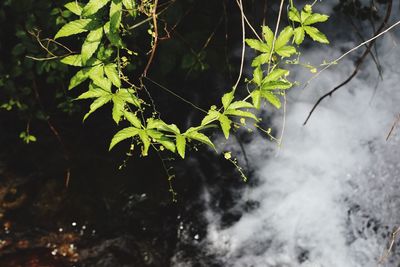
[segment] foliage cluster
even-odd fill
[[[227,140],[234,128],[247,127],[247,119],[257,126],[261,119],[256,116],[263,103],[268,102],[278,109],[282,106],[280,97],[284,95],[286,90],[291,88],[295,84],[288,80],[289,71],[284,68],[285,60],[298,56],[298,46],[302,44],[306,34],[315,41],[322,43],[329,43],[325,35],[316,28],[314,24],[326,21],[329,16],[312,12],[312,5],[306,5],[299,11],[291,2],[288,14],[289,25],[276,34],[267,26],[262,26],[262,38],[245,40],[248,45],[260,53],[252,62],[254,69],[252,80],[247,80],[248,96],[241,100],[235,99],[236,86],[221,97],[221,105],[212,105],[199,125],[183,130],[173,124],[165,122],[158,113],[146,114],[146,107],[150,107],[155,103],[147,103],[141,95],[145,93],[140,83],[136,85],[128,79],[124,69],[127,65],[129,55],[134,56],[134,52],[130,50],[123,40],[123,35],[130,29],[124,21],[141,17],[137,14],[143,14],[154,20],[149,29],[153,37],[152,44],[153,54],[157,40],[157,1],[111,0],[91,0],[84,4],[77,1],[68,2],[64,7],[76,16],[58,30],[55,39],[84,34],[85,36],[79,53],[67,55],[61,59],[61,63],[80,68],[70,80],[68,88],[72,89],[88,81],[88,89],[76,99],[93,99],[90,109],[84,116],[84,120],[98,109],[108,103],[112,103],[112,117],[117,125],[122,121],[127,126],[115,134],[110,143],[110,149],[125,139],[131,139],[131,150],[136,145],[140,146],[142,156],[147,156],[150,146],[159,151],[166,149],[184,158],[188,142],[199,142],[215,149],[215,146],[205,131],[210,128],[219,128]],[[147,66],[140,78],[146,77]]]

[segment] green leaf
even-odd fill
[[[254,83],[256,83],[259,87],[261,84],[261,82],[263,78],[263,73],[260,66],[259,66],[255,68],[253,74],[253,79]]]
[[[189,132],[190,129],[188,129],[187,133],[184,134],[187,138],[195,140],[205,144],[209,146],[215,150],[215,146],[214,145],[209,138],[205,135],[196,131],[191,131]]]
[[[64,5],[64,7],[68,9],[70,11],[76,15],[80,16],[82,12],[83,8],[83,5],[80,3],[76,1],[72,1],[74,2],[70,2]]]
[[[258,118],[252,113],[247,111],[237,110],[227,110],[224,114],[233,116],[242,117],[246,117],[254,119],[256,121],[258,121]]]
[[[275,47],[275,51],[276,51],[283,47],[288,43],[290,39],[293,35],[293,31],[292,27],[288,26],[281,31],[277,39],[276,38]]]
[[[162,145],[169,150],[175,153],[175,144],[172,140],[167,137],[162,133],[158,131],[151,129],[150,130],[146,130],[146,133],[157,142]]]
[[[111,88],[112,86],[111,81],[104,77],[93,75],[90,76],[94,84],[99,87],[109,92],[111,92]]]
[[[271,90],[282,89],[280,90],[288,89],[292,87],[292,83],[291,83],[287,81],[269,81],[271,82],[267,82],[262,85],[261,90]]]
[[[232,103],[231,103],[228,109],[228,110],[232,109],[247,108],[254,108],[254,106],[252,104],[245,101],[236,101]]]
[[[61,63],[68,65],[82,67],[82,59],[81,55],[72,55],[65,57],[60,60]]]
[[[66,37],[69,36],[88,31],[90,28],[89,26],[93,24],[92,20],[90,19],[79,19],[70,22],[64,25],[57,33],[54,38],[55,39],[62,37]]]
[[[297,9],[293,7],[291,8],[290,9],[288,13],[289,19],[295,22],[299,22],[300,24],[301,20],[300,15]]]
[[[329,42],[326,36],[316,28],[311,26],[305,26],[304,29],[307,34],[315,41],[322,43],[329,44]]]
[[[308,4],[306,4],[303,9],[306,13],[312,13],[312,5]]]
[[[103,36],[103,28],[101,27],[91,31],[90,31],[82,46],[81,57],[82,55],[82,63],[85,64],[92,56],[97,49],[100,43]]]
[[[299,27],[294,30],[294,40],[297,45],[300,45],[304,40],[305,33],[303,27]]]
[[[70,83],[68,88],[69,90],[77,86],[83,82],[87,79],[88,79],[93,68],[84,68],[79,71],[71,78]]]
[[[128,127],[126,128],[125,128],[116,133],[112,139],[110,144],[109,149],[110,150],[117,144],[122,141],[126,139],[131,138],[135,136],[139,133],[140,130],[134,127]]]
[[[113,97],[112,96],[113,106],[112,115],[113,119],[116,123],[118,125],[121,118],[124,113],[125,107],[125,101],[117,95],[115,93]]]
[[[186,139],[185,136],[179,134],[177,135],[176,136],[176,147],[179,155],[183,158],[185,158],[186,143]]]
[[[104,31],[107,37],[112,44],[117,47],[125,47],[125,46],[122,41],[121,37],[119,36],[118,32],[116,32],[110,31],[110,22],[107,22],[104,26]]]
[[[309,25],[320,22],[324,22],[328,20],[329,17],[330,16],[321,14],[315,13],[311,15],[304,21],[303,22],[304,25]]]
[[[271,29],[267,26],[262,26],[262,34],[264,38],[264,39],[269,46],[273,46],[272,45],[274,38],[274,34]],[[269,52],[271,51],[266,51]]]
[[[175,144],[173,141],[168,138],[164,136],[161,137],[156,139],[156,141],[162,145],[167,149],[174,153],[175,153],[176,149]]]
[[[281,105],[281,102],[277,96],[272,93],[268,91],[262,91],[261,94],[263,98],[268,99],[266,100],[278,109],[280,109]]]
[[[94,88],[85,92],[76,98],[76,100],[88,99],[93,98],[98,98],[105,95],[109,95],[110,93],[99,88],[95,89]]]
[[[86,113],[83,119],[84,122],[90,114],[91,114],[99,108],[106,104],[107,103],[111,100],[113,96],[110,94],[106,94],[108,95],[104,95],[98,98],[90,105],[90,109],[88,113]]]
[[[304,10],[307,8],[304,8],[301,12],[300,18],[301,16],[301,21],[303,24],[305,20],[306,21],[308,17],[312,16],[311,15],[311,12],[307,11]]]
[[[256,109],[260,109],[261,103],[261,91],[259,90],[254,90],[256,91],[252,91],[251,94],[253,104]]]
[[[258,56],[253,60],[251,65],[254,67],[260,66],[261,65],[267,63],[270,57],[270,53],[264,53]]]
[[[95,14],[100,9],[107,4],[110,0],[90,0],[87,5],[83,8],[82,15],[85,17]]]
[[[230,138],[229,137],[231,127],[231,123],[232,121],[225,115],[221,114],[218,119],[220,123],[222,130],[226,139]]]
[[[148,135],[145,130],[140,130],[138,134],[143,144],[142,151],[142,156],[146,156],[148,155],[148,151],[151,143],[151,141]]]
[[[289,57],[293,55],[294,53],[295,55],[297,51],[295,47],[291,46],[284,46],[280,48],[276,50],[275,50],[277,54],[284,58],[285,57]]]
[[[136,107],[140,107],[141,105],[140,100],[136,97],[135,92],[133,89],[125,89],[121,88],[115,93],[126,102],[135,105]]]
[[[111,32],[118,32],[120,26],[122,13],[122,4],[121,0],[111,0],[110,10],[109,14],[110,18],[110,28]]]
[[[222,100],[222,102],[224,109],[227,109],[230,104],[234,98],[234,90],[231,91],[231,92],[224,94],[221,100]]]
[[[262,52],[270,52],[271,49],[270,48],[268,45],[256,39],[245,39],[245,41],[247,44],[247,45],[256,50]]]
[[[174,124],[169,124],[171,125],[166,124],[165,122],[159,119],[155,119],[151,118],[147,120],[147,129],[157,129],[162,131],[171,132],[177,134],[181,133],[180,132],[179,128]]]
[[[141,128],[142,127],[142,123],[141,122],[137,117],[136,115],[130,112],[126,111],[124,111],[124,116],[131,124],[137,128]]]
[[[127,9],[130,15],[136,17],[137,11],[136,7],[136,3],[135,0],[122,0],[123,6],[124,4],[125,9]]]
[[[121,86],[121,81],[118,73],[117,66],[116,64],[112,63],[108,64],[104,67],[104,69],[105,73],[109,80],[118,88],[122,87]]]
[[[278,69],[275,69],[271,72],[263,79],[262,83],[270,82],[271,81],[275,81],[279,79],[283,76],[287,76],[289,73],[289,71],[287,70],[276,68]]]
[[[210,110],[206,116],[205,116],[201,122],[201,126],[204,126],[212,122],[213,121],[217,120],[221,114],[221,113],[218,112],[213,110]]]

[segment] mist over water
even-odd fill
[[[260,205],[250,211],[238,210],[242,215],[238,221],[229,227],[222,227],[219,214],[209,209],[204,215],[209,222],[206,237],[203,244],[210,253],[216,254],[225,266],[264,266],[361,267],[378,266],[378,262],[387,247],[392,230],[400,225],[400,195],[398,190],[400,182],[400,130],[396,128],[389,140],[385,139],[398,113],[400,100],[400,65],[399,28],[378,40],[379,59],[383,69],[383,80],[379,78],[376,66],[369,57],[359,75],[320,105],[306,126],[301,125],[317,99],[351,74],[354,65],[352,56],[324,72],[305,89],[297,88],[290,91],[288,99],[284,140],[281,148],[255,132],[253,140],[245,148],[256,174],[250,179],[256,179],[258,183],[241,194],[242,201],[254,201]],[[302,54],[302,61],[315,63],[336,58],[343,52],[338,45],[349,48],[357,43],[335,41],[328,47],[315,46]],[[297,81],[304,82],[313,75],[300,67],[293,75]],[[400,259],[395,250],[382,266],[398,266]],[[282,129],[282,112],[273,115],[273,128]],[[334,27],[337,21],[330,21]]]

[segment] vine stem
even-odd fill
[[[245,15],[244,13],[242,0],[238,0],[236,1],[239,6],[239,7],[241,14],[242,35],[242,48],[241,61],[239,75],[237,80],[234,86],[233,85],[233,90],[235,91],[241,79],[243,72],[244,63],[245,51]]]
[[[282,11],[283,9],[283,5],[285,1],[286,0],[281,0],[280,5],[277,21],[275,30],[274,37],[272,45],[271,51],[268,62],[268,74],[270,71],[270,65],[272,58],[273,52],[275,48],[276,37],[278,32],[281,18]]]
[[[316,78],[323,72],[329,68],[333,65],[334,65],[345,57],[349,54],[353,52],[363,46],[367,44],[385,34],[400,24],[400,20],[399,20],[388,28],[380,33],[369,39],[363,42],[349,50],[336,59],[332,61],[328,64],[315,75],[308,80],[304,86],[303,89],[307,87],[310,83],[310,82]]]
[[[143,72],[143,76],[145,77],[147,76],[147,72],[153,60],[158,43],[158,35],[157,16],[157,12],[156,14],[158,4],[158,0],[154,0],[154,6],[152,11],[152,15],[154,27],[154,44],[153,44],[150,56],[146,66]]]
[[[255,35],[261,42],[262,40],[262,39],[258,34],[257,32],[251,24],[247,18],[247,17],[244,12],[243,10],[243,6],[240,5],[238,1],[238,0],[236,1],[241,11],[243,17],[246,23]]]

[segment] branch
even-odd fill
[[[328,92],[319,98],[312,108],[303,124],[303,125],[307,125],[306,124],[315,110],[322,101],[329,96],[332,96],[332,94],[352,80],[356,76],[359,71],[362,64],[367,55],[370,53],[371,49],[376,41],[378,37],[384,34],[396,26],[400,24],[400,20],[388,28],[386,30],[382,31],[387,23],[389,19],[391,13],[392,7],[392,0],[388,3],[386,15],[382,23],[376,32],[373,37],[366,41],[351,49],[335,60],[330,63],[319,72],[311,79],[305,84],[307,85],[313,79],[318,76],[321,72],[325,70],[352,52],[356,50],[362,46],[368,43],[369,45],[361,56],[356,62],[355,68],[352,74],[348,78]]]

